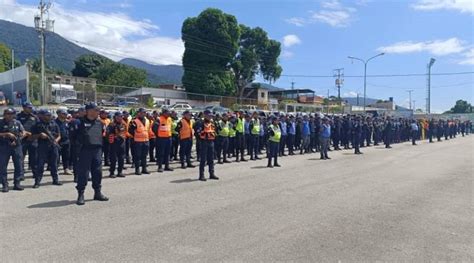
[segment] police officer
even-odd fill
[[[59,142],[61,139],[59,127],[52,119],[51,111],[43,109],[38,113],[40,121],[36,125],[32,127],[32,138],[38,140],[38,151],[37,170],[35,176],[35,182],[33,188],[39,188],[44,172],[44,164],[47,163],[53,180],[53,185],[59,186],[63,184],[59,181],[58,172],[58,165],[59,151],[60,147]]]
[[[106,201],[110,200],[101,192],[102,184],[101,186],[102,176],[102,144],[104,132],[102,122],[98,120],[99,110],[95,103],[91,103],[85,106],[86,114],[84,118],[80,119],[80,123],[77,131],[79,148],[78,167],[78,180],[76,188],[78,192],[78,197],[76,205],[85,205],[84,192],[88,179],[88,174],[91,173],[92,181],[92,186],[94,190],[94,200],[102,201]]]
[[[150,125],[149,134],[149,157],[150,162],[156,162],[155,154],[156,152],[157,147],[156,146],[156,136],[154,132],[152,131],[151,126],[152,128],[154,123],[158,118],[158,113],[157,111],[153,111],[152,114],[147,113],[147,117],[149,121]]]
[[[172,130],[172,124],[173,120],[170,116],[170,111],[165,108],[160,116],[159,121],[154,123],[153,130],[157,137],[158,156],[157,157],[158,172],[169,171],[174,171],[169,166],[171,146],[172,140],[171,142],[172,133],[171,128]],[[163,169],[163,165],[166,167]]]
[[[109,146],[108,139],[105,135],[105,132],[103,135],[103,145],[102,149],[104,156],[104,166],[108,166],[110,165],[109,154]],[[100,120],[102,124],[104,129],[102,130],[106,131],[107,130],[107,126],[109,125],[111,121],[108,117],[108,112],[102,109],[100,112]]]
[[[71,146],[69,135],[69,124],[67,121],[67,113],[64,109],[60,109],[56,111],[58,116],[55,120],[55,122],[59,128],[61,138],[59,142],[60,148],[60,154],[64,172],[65,175],[71,175],[70,171],[69,173],[70,153]]]
[[[137,112],[136,118],[130,123],[128,132],[133,136],[133,158],[135,170],[135,175],[148,174],[150,173],[147,169],[147,158],[149,146],[149,138],[150,124],[149,120],[145,116],[147,111],[143,108],[139,108]]]
[[[177,125],[179,120],[178,121],[177,113],[174,111],[172,111],[170,116],[172,120],[171,129],[172,136],[171,139],[170,158],[170,160],[178,161],[179,138],[178,133],[176,130]]]
[[[245,146],[246,145],[245,140],[245,123],[246,121],[244,117],[244,111],[239,111],[235,126],[236,136],[235,140],[235,144],[236,152],[235,150],[236,156],[236,161],[238,162],[242,161],[246,162],[247,161],[244,156]],[[239,157],[240,154],[240,159]]]
[[[232,114],[229,119],[229,145],[227,153],[227,157],[228,159],[236,157],[235,156],[235,144],[236,132],[235,128],[236,122],[237,121],[236,116]]]
[[[77,176],[78,172],[77,171],[78,165],[77,165],[79,153],[78,137],[77,132],[79,127],[80,121],[80,119],[84,117],[86,112],[84,107],[80,107],[74,114],[72,119],[69,124],[69,128],[70,146],[71,146],[70,153],[70,158],[74,176],[74,182],[78,183],[77,182]]]
[[[5,109],[3,113],[4,117],[0,122],[0,179],[3,187],[2,192],[8,192],[9,188],[7,178],[7,169],[10,157],[13,159],[14,169],[14,190],[20,191],[24,189],[20,182],[23,175],[23,157],[21,140],[24,134],[24,129],[21,123],[15,119],[15,109]]]
[[[260,120],[259,120],[257,112],[254,112],[249,126],[251,136],[250,137],[251,141],[250,142],[250,160],[259,160],[260,158],[258,157],[259,149],[260,126]]]
[[[17,120],[19,120],[25,129],[24,136],[22,140],[22,147],[23,159],[28,154],[28,167],[32,170],[34,175],[36,173],[37,153],[37,141],[31,138],[31,130],[34,125],[39,121],[37,117],[33,112],[33,105],[29,102],[24,102],[22,106],[23,106],[23,110],[17,116]]]
[[[360,150],[361,140],[363,140],[362,136],[363,132],[363,129],[361,119],[359,116],[357,116],[352,127],[352,135],[354,142],[354,153],[357,154],[362,154],[362,152]]]
[[[220,164],[227,163],[231,163],[231,162],[227,160],[227,154],[229,143],[229,135],[230,127],[227,114],[224,113],[222,116],[222,119],[218,121],[217,126],[217,137],[216,146],[218,163]]]
[[[113,122],[110,123],[107,129],[107,136],[109,140],[110,151],[110,160],[109,177],[113,178],[118,177],[125,177],[123,173],[125,154],[125,143],[127,136],[126,124],[120,111],[115,112]],[[117,175],[115,175],[115,171],[116,167],[117,167]],[[118,168],[117,166],[118,162]]]
[[[267,167],[271,168],[276,167],[281,167],[278,163],[279,147],[280,149],[279,145],[281,138],[281,132],[279,124],[279,120],[278,118],[273,116],[271,119],[272,123],[268,126],[268,132],[269,136],[268,141],[268,147],[267,151],[268,157],[268,162]],[[272,162],[272,158],[273,160],[273,165]]]
[[[214,166],[214,143],[216,136],[216,130],[211,118],[212,118],[210,110],[204,110],[204,120],[201,126],[197,130],[199,134],[201,141],[200,159],[199,174],[199,181],[206,181],[206,178],[204,176],[204,169],[207,162],[209,169],[210,179],[215,180],[220,179],[215,175]]]
[[[384,137],[385,148],[390,149],[388,148],[392,148],[390,145],[392,138],[392,122],[390,117],[387,117],[385,124],[384,131],[383,129]]]
[[[412,141],[412,145],[416,145],[416,140],[418,136],[418,134],[419,128],[417,123],[416,120],[412,120],[410,125],[411,137]]]
[[[183,117],[177,124],[175,129],[178,133],[180,146],[179,147],[179,151],[181,167],[183,169],[196,167],[191,163],[191,153],[193,142],[193,124],[191,120],[191,113],[187,110],[183,112]]]

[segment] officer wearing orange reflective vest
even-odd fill
[[[104,166],[109,166],[109,143],[105,133],[103,135],[103,142],[102,147],[104,158]],[[100,112],[99,119],[103,126],[103,130],[106,131],[108,126],[109,125],[111,121],[108,117],[108,113],[104,110],[102,109]]]
[[[147,167],[147,157],[149,146],[149,134],[150,124],[149,120],[145,117],[146,113],[146,109],[140,108],[137,112],[136,118],[130,123],[129,128],[129,132],[133,137],[133,156],[132,154],[135,170],[135,174],[138,175],[145,174],[149,174]]]
[[[175,130],[178,134],[180,147],[179,145],[179,152],[181,165],[181,169],[192,168],[196,167],[191,163],[191,153],[193,142],[193,135],[194,131],[193,128],[193,124],[191,120],[191,113],[187,110],[183,112],[183,118],[178,122]]]
[[[156,146],[158,150],[157,162],[158,168],[158,172],[169,171],[174,171],[169,166],[170,153],[172,132],[172,120],[170,117],[170,112],[165,108],[160,115],[159,121],[155,122],[153,126],[153,131],[157,137],[156,142]],[[163,170],[163,163],[165,167]]]
[[[123,120],[124,120],[126,124],[126,128],[127,134],[126,132],[127,138],[125,144],[125,156],[126,164],[132,164],[130,156],[131,144],[133,140],[133,136],[131,136],[128,132],[129,125],[132,119],[128,111],[124,111],[122,112],[123,116]]]
[[[200,181],[206,181],[206,178],[204,176],[204,169],[207,162],[209,169],[210,179],[215,180],[220,179],[215,175],[214,168],[214,142],[216,138],[216,130],[212,120],[212,116],[210,111],[206,110],[204,113],[204,120],[200,126],[196,130],[199,134],[201,144],[200,155],[199,178]]]
[[[109,177],[113,178],[118,177],[125,177],[123,173],[125,154],[125,142],[127,138],[127,125],[123,118],[123,114],[120,112],[116,112],[114,115],[114,121],[108,126],[107,131],[107,137],[109,142],[110,148],[110,166],[109,170],[110,174]],[[117,167],[117,175],[115,175],[115,171],[116,167]],[[117,166],[118,162],[118,168]]]

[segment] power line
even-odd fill
[[[377,78],[388,77],[418,77],[422,76],[424,77],[428,75],[427,73],[414,73],[410,74],[389,74],[371,75],[367,75],[367,77]],[[288,74],[282,74],[281,76],[289,77],[306,78],[332,78],[335,76],[331,75],[308,75]],[[474,74],[474,71],[469,71],[465,72],[455,72],[437,73],[433,73],[430,75],[442,76],[461,75],[465,75]],[[345,75],[346,78],[362,78],[365,76],[361,75]]]

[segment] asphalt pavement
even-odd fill
[[[407,143],[394,145],[389,151],[380,146],[361,149],[365,155],[353,155],[353,151],[333,151],[329,153],[332,160],[319,160],[319,153],[280,158],[281,168],[266,169],[266,160],[215,166],[220,181],[197,182],[197,168],[172,172],[103,180],[103,192],[110,198],[109,202],[92,201],[93,192],[89,183],[86,193],[86,206],[75,206],[76,193],[71,176],[63,176],[64,186],[50,186],[51,178],[47,172],[43,180],[46,184],[38,189],[31,189],[32,179],[28,177],[24,184],[27,188],[22,192],[11,191],[0,195],[0,256],[3,262],[145,262],[160,261],[183,262],[193,261],[210,262],[226,261],[257,262],[289,261],[298,262],[314,262],[395,261],[400,262],[443,261],[474,262],[473,177],[474,135],[433,143],[421,142],[416,147]],[[156,166],[151,166],[149,170],[156,171]]]

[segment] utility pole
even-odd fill
[[[411,93],[415,90],[407,90],[407,91],[409,94],[409,109],[412,110],[412,106]]]
[[[338,98],[339,104],[341,107],[342,103],[340,93],[341,86],[343,85],[344,81],[344,68],[337,68],[339,69],[334,69],[334,77],[336,77],[335,84],[338,90]]]
[[[357,93],[357,106],[359,106],[359,93]]]
[[[413,100],[413,107],[414,111],[416,111],[416,107],[415,104],[416,100]]]
[[[366,83],[367,73],[367,66],[368,62],[377,57],[382,56],[386,53],[380,53],[366,60],[359,58],[351,56],[348,57],[348,58],[353,60],[357,60],[363,63],[364,65],[364,103],[363,108],[365,113],[366,107]]]
[[[327,95],[327,114],[329,114],[329,106],[330,102],[329,95],[330,91],[328,88]]]
[[[427,90],[426,107],[426,113],[429,114],[430,114],[430,98],[431,80],[431,68],[435,62],[436,60],[433,58],[431,58],[429,64],[428,62],[427,69],[428,72],[427,77]]]
[[[44,17],[48,12],[51,6],[50,2],[46,3],[42,0],[40,0],[40,3],[38,7],[39,11],[39,15],[35,15],[34,19],[35,25],[35,29],[38,31],[40,40],[41,50],[40,49],[41,63],[41,102],[43,105],[47,104],[47,94],[45,86],[45,32],[53,30],[54,24],[54,20],[50,20],[49,18],[45,19]]]

